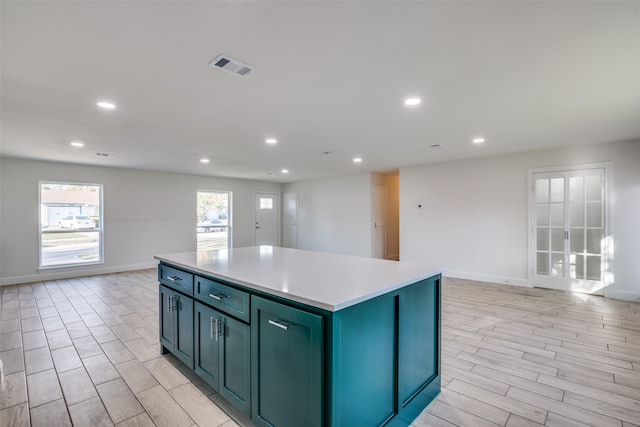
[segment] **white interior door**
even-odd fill
[[[533,264],[532,273],[533,286],[597,294],[603,294],[607,255],[605,211],[605,170],[601,168],[579,170],[537,173],[533,174],[532,203]]]
[[[297,231],[298,209],[297,193],[293,192],[288,192],[283,194],[283,247],[290,248],[297,248]]]
[[[607,252],[606,238],[607,234],[606,230],[604,170],[600,169],[571,172],[568,175],[569,192],[568,203],[568,233],[569,273],[568,290],[588,293],[601,294],[604,288],[603,275],[606,270]]]
[[[255,200],[255,245],[262,245],[278,246],[279,242],[279,229],[278,225],[279,219],[279,199],[277,193],[256,193]]]
[[[375,258],[386,259],[387,216],[387,188],[383,186],[374,185],[371,192],[372,198],[372,223],[373,228],[372,233],[372,257]]]
[[[566,246],[565,181],[565,173],[559,172],[534,174],[534,226],[533,230],[535,250],[534,265],[534,286],[563,290],[566,290]]]

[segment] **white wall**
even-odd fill
[[[311,180],[285,184],[283,191],[298,193],[298,219],[297,236],[299,249],[311,250],[369,257],[371,253],[371,246],[370,223],[371,183],[370,174],[366,173],[339,177]]]
[[[233,247],[254,245],[254,193],[258,191],[281,192],[281,184],[191,175],[24,160],[0,158],[0,283],[7,284],[117,271],[154,266],[153,255],[196,250],[196,194],[198,190],[224,190],[233,192]],[[38,184],[40,180],[97,183],[103,183],[104,198],[104,264],[100,266],[77,267],[38,273]]]
[[[612,161],[612,193],[609,200],[613,209],[612,228],[614,243],[614,284],[605,290],[605,295],[625,299],[640,299],[640,140],[534,152],[408,167],[400,169],[400,242],[401,260],[417,262],[426,261],[448,267],[449,275],[495,282],[527,285],[527,169],[608,161]]]

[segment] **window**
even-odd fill
[[[102,263],[103,259],[102,189],[102,184],[88,184],[49,182],[40,182],[39,189],[40,223],[39,227],[40,243],[40,268],[50,268]]]
[[[215,191],[198,191],[197,196],[197,221],[196,225],[197,243],[197,250],[222,249],[228,249],[231,245],[231,192]]]
[[[264,198],[262,197],[259,199],[260,209],[265,209],[269,210],[273,209],[273,198]]]

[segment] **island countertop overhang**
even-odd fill
[[[255,290],[328,311],[334,312],[401,288],[444,272],[445,268],[412,263],[267,246],[257,246],[231,249],[186,252],[154,256],[159,261],[212,278],[222,280]]]

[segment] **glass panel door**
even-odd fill
[[[532,223],[533,241],[533,286],[601,294],[603,289],[604,258],[605,216],[604,169],[587,169],[572,171],[541,173],[533,174],[533,219]]]
[[[559,289],[565,289],[566,264],[565,231],[565,178],[563,173],[547,173],[543,174],[536,174],[534,178],[535,226],[534,231],[535,237],[534,284],[538,286]]]
[[[569,271],[568,290],[591,293],[602,289],[603,263],[603,244],[605,233],[604,194],[604,171],[600,169],[585,171],[569,172],[569,207],[570,211],[569,220]]]

